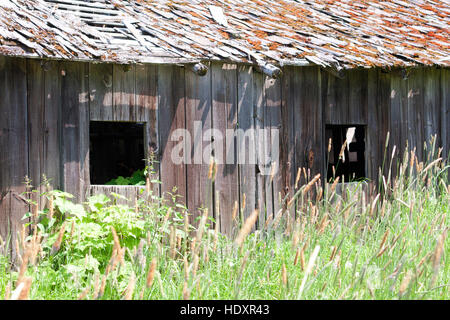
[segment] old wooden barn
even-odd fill
[[[23,196],[25,175],[30,177],[34,186],[39,186],[45,173],[53,186],[74,194],[79,201],[94,193],[113,191],[134,197],[139,187],[104,185],[114,175],[128,175],[153,151],[156,157],[155,175],[162,183],[152,185],[157,194],[174,191],[195,215],[203,205],[216,215],[214,203],[220,202],[220,224],[223,232],[229,232],[232,211],[236,203],[246,216],[255,208],[260,208],[260,223],[279,209],[281,198],[293,193],[298,169],[303,168],[312,176],[320,172],[324,183],[346,137],[353,137],[346,151],[347,163],[339,174],[375,182],[383,159],[388,131],[390,151],[402,152],[407,140],[410,148],[416,147],[419,160],[423,157],[423,144],[434,134],[446,157],[450,148],[450,39],[449,35],[450,5],[444,1],[327,1],[323,0],[295,1],[221,1],[29,0],[0,0],[0,233],[2,237],[18,228],[21,217],[30,209]],[[227,156],[232,151],[229,161],[219,159],[214,185],[208,181],[209,156]],[[226,129],[255,134],[243,148],[233,144],[239,137],[226,135]],[[179,163],[172,158],[180,151],[180,142],[185,144],[185,158]],[[329,138],[333,141],[331,155],[327,156]]]

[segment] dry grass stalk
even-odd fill
[[[345,149],[347,145],[347,140],[345,140],[343,144],[339,153],[338,159],[339,158],[340,159],[343,159]]]
[[[73,220],[72,222],[70,234],[70,239],[73,239],[73,237],[75,230],[75,221]]]
[[[243,193],[243,197],[242,201],[241,210],[244,211],[246,206],[246,195],[247,194]]]
[[[434,252],[432,257],[433,277],[432,275],[431,285],[435,285],[434,284],[437,279],[439,271],[441,257],[443,252],[445,239],[446,238],[448,229],[446,229],[441,235],[439,238]]]
[[[150,185],[150,178],[148,175],[146,178],[146,194],[149,195],[150,193],[150,188],[151,190]]]
[[[372,217],[374,213],[376,206],[377,203],[380,196],[380,194],[379,192],[373,201],[371,205],[369,216]]]
[[[32,242],[31,240],[30,257],[30,262],[34,267],[36,263],[36,259],[38,254],[41,250],[41,240],[42,236],[40,231],[38,234],[33,235]]]
[[[85,298],[89,292],[90,291],[90,287],[85,288],[83,291],[82,291],[78,297],[78,300],[82,300],[85,299]]]
[[[272,162],[271,165],[270,178],[269,180],[270,182],[268,183],[272,183],[274,176],[276,171],[277,165],[276,161]]]
[[[53,254],[59,251],[62,241],[65,230],[66,222],[64,222],[59,232],[57,240],[55,242],[52,247],[52,254]]]
[[[297,299],[301,299],[300,298],[303,292],[308,276],[311,272],[313,268],[318,255],[320,250],[320,246],[318,245],[314,248],[313,252],[310,257],[307,265],[305,270],[305,274],[302,280],[302,282],[300,286],[298,295]]]
[[[423,173],[424,173],[430,169],[432,167],[442,161],[442,158],[439,158],[433,161],[424,169],[423,168]]]
[[[327,214],[324,215],[324,216],[316,227],[317,230],[319,230],[319,234],[322,234],[325,228],[328,224]],[[318,213],[318,210],[317,211]]]
[[[189,300],[190,297],[190,293],[188,289],[188,285],[186,281],[184,282],[183,291],[183,300]]]
[[[96,298],[97,299],[101,298],[103,295],[105,290],[107,277],[109,271],[108,266],[107,269],[108,272],[105,272],[105,273],[102,278],[100,289],[98,294]]]
[[[175,228],[172,224],[170,227],[170,256],[173,260],[175,258],[176,250],[175,251],[176,239],[175,240],[176,236]]]
[[[117,257],[118,253],[118,251],[114,245],[114,247],[112,251],[110,260],[106,270],[109,272],[110,271],[114,271],[114,270],[116,266],[118,261]]]
[[[124,259],[126,247],[121,248],[123,249],[118,250],[118,253],[117,258],[120,262],[123,268],[125,265],[125,261]]]
[[[320,173],[318,174],[307,184],[305,188],[302,192],[303,195],[307,193],[312,187],[319,179],[320,177]]]
[[[333,246],[332,252],[330,256],[329,261],[332,261],[334,259],[337,249],[337,247],[335,246]]]
[[[409,225],[405,225],[401,232],[395,237],[390,245],[391,248],[389,254],[391,254],[397,242],[400,237],[406,230],[408,226]],[[420,247],[419,250],[420,252]]]
[[[300,252],[300,266],[302,271],[305,270],[305,259],[304,254],[306,243],[305,246],[303,246]]]
[[[191,242],[191,247],[190,251],[193,252],[195,251],[196,246],[197,238],[194,236]]]
[[[399,289],[399,296],[403,296],[405,293],[409,285],[412,278],[412,275],[410,271],[408,270],[407,274],[406,274],[401,283]]]
[[[149,270],[147,276],[146,283],[146,287],[149,288],[152,286],[154,279],[157,263],[157,262],[156,258],[153,258],[151,262]]]
[[[336,256],[335,267],[338,268],[339,268],[339,271],[338,271],[340,274],[340,263],[341,253],[342,253],[340,249]]]
[[[49,210],[47,215],[48,219],[52,219],[52,218],[54,214],[54,199],[53,195],[50,195],[49,199],[48,208]]]
[[[182,236],[180,235],[176,235],[176,247],[180,252],[181,250],[182,240]]]
[[[285,288],[287,285],[287,272],[285,264],[283,262],[282,267],[282,283]]]
[[[387,248],[387,246],[386,246],[381,249],[379,251],[376,256],[378,258],[383,255],[384,251],[385,252]]]
[[[210,163],[208,171],[208,179],[212,180],[213,181],[215,180],[215,176],[217,171],[217,163],[215,161],[214,157],[211,156],[210,161]]]
[[[321,187],[319,187],[319,191],[317,193],[316,199],[316,203],[319,203],[322,198],[323,194],[323,188]],[[319,184],[320,186],[320,181]]]
[[[232,221],[235,221],[237,216],[238,208],[238,203],[239,202],[235,201],[232,213]]]
[[[98,295],[100,288],[100,276],[98,272],[96,272],[94,278],[94,286],[93,295],[92,295],[94,299],[96,299]]]
[[[196,238],[197,240],[197,248],[200,247],[203,235],[204,230],[208,216],[208,209],[205,209],[201,218],[197,232]]]
[[[293,264],[294,266],[298,263],[298,259],[300,252],[300,248],[297,248],[296,254],[294,260]]]
[[[25,241],[25,236],[26,232],[25,227],[26,229],[25,224],[22,224],[21,232],[20,233],[20,238],[22,251],[24,249]],[[19,247],[16,248],[19,250]]]
[[[128,285],[125,291],[124,300],[132,300],[133,295],[135,287],[136,281],[136,277],[134,272],[132,272]]]
[[[28,300],[28,298],[32,282],[32,278],[30,277],[25,277],[19,282],[18,283],[17,288],[12,292],[10,300]]]
[[[111,230],[113,237],[114,244],[113,249],[118,250],[121,248],[119,239],[116,231],[114,227],[112,226],[111,225]]]
[[[266,231],[270,223],[273,219],[273,215],[269,215],[269,216],[266,221],[264,225],[264,228]]]
[[[299,188],[298,187],[298,184],[300,180],[301,176],[301,173],[302,171],[300,167],[298,169],[296,178],[295,183],[295,189]]]
[[[184,252],[185,254],[188,247],[188,245],[189,237],[188,239],[189,225],[189,218],[187,210],[184,213]],[[150,243],[149,241],[148,243]]]
[[[259,210],[255,209],[252,213],[246,220],[237,237],[235,240],[235,244],[239,247],[241,247],[245,239],[250,232],[252,228],[256,222],[258,216]]]
[[[11,282],[8,282],[7,287],[6,285],[5,291],[4,300],[10,300],[11,290]]]
[[[26,244],[24,250],[25,248],[24,256],[23,254],[21,265],[19,269],[19,271],[18,278],[16,283],[18,284],[22,281],[28,267],[28,264],[31,253],[31,244]]]
[[[298,247],[297,246],[297,245],[299,241],[299,232],[300,232],[296,226],[292,240],[292,248]]]
[[[185,255],[183,260],[184,264],[184,275],[185,281],[188,281],[189,277],[189,264],[186,256]]]
[[[194,278],[196,275],[199,263],[199,256],[196,252],[194,255],[193,261],[193,265],[192,274]]]
[[[138,198],[139,197],[135,196],[134,201],[135,213],[139,213],[139,209]]]
[[[390,230],[388,229],[384,234],[382,240],[380,244],[379,249],[380,251],[383,248],[389,234]]]
[[[37,202],[32,205],[32,213],[33,223],[36,225],[38,222],[38,211],[39,207],[38,206],[38,202]],[[34,227],[36,227],[35,225]]]

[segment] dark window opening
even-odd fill
[[[144,135],[145,123],[118,122],[90,121],[90,176],[91,184],[105,184],[111,180],[120,177],[130,177],[134,172],[145,168]]]
[[[361,125],[326,125],[326,144],[330,150],[327,154],[328,159],[327,176],[327,180],[330,181],[339,176],[340,177],[344,176],[345,182],[365,180],[365,127]],[[342,147],[347,138],[347,144],[345,148]],[[331,145],[328,144],[331,138]]]

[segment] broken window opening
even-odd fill
[[[327,180],[331,181],[338,177],[344,177],[344,182],[361,181],[366,179],[365,174],[365,126],[361,125],[326,125],[326,145],[329,146],[327,172]],[[330,138],[332,143],[329,145]],[[343,147],[346,140],[347,144]]]
[[[144,141],[145,123],[133,122],[118,122],[96,121],[90,121],[90,176],[91,184],[106,184],[112,180],[121,177],[130,177],[138,170],[143,170],[145,167],[145,156]]]

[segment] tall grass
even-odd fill
[[[282,209],[259,230],[250,233],[258,215],[256,210],[245,222],[234,218],[236,231],[231,238],[221,234],[212,227],[214,220],[205,209],[195,227],[187,210],[183,205],[169,205],[149,191],[131,207],[117,205],[114,200],[98,196],[82,206],[71,204],[67,194],[49,190],[42,195],[50,200],[49,208],[43,211],[31,210],[30,234],[20,233],[18,239],[18,259],[12,264],[7,240],[0,240],[0,297],[7,299],[263,299],[449,299],[450,273],[448,258],[448,215],[450,204],[449,166],[435,147],[435,140],[428,145],[424,162],[419,161],[414,150],[406,150],[400,162],[393,154],[385,161],[390,165],[380,170],[380,188],[370,196],[364,187],[338,189],[338,178],[331,184],[322,185],[320,176],[309,179],[290,196],[283,200]]]

